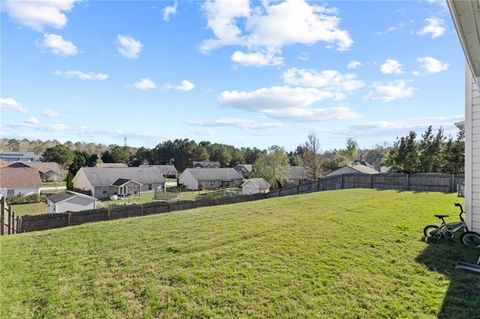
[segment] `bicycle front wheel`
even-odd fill
[[[469,231],[467,232],[465,232],[461,235],[460,240],[464,246],[475,248],[480,248],[480,234],[475,232]]]
[[[432,235],[432,232],[440,228],[436,225],[429,225],[425,227],[423,231],[425,238],[431,238],[434,233]]]

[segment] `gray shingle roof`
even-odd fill
[[[47,199],[53,203],[58,203],[68,199],[71,198],[78,196],[92,199],[92,201],[96,201],[96,198],[83,194],[82,194],[67,190],[63,192],[49,196]]]
[[[219,180],[223,181],[236,180],[242,180],[244,177],[232,168],[187,168],[184,172],[190,172],[196,180]]]
[[[301,166],[291,166],[289,169],[289,179],[305,179],[307,178],[305,170],[305,168]]]
[[[217,167],[218,168],[220,167],[220,163],[217,161],[218,162],[202,161],[194,161],[193,164],[194,168],[196,166],[201,166],[203,168],[213,168]]]
[[[369,174],[378,174],[379,172],[372,168],[368,167],[364,165],[358,164],[354,165],[349,166],[360,173]]]
[[[262,178],[250,178],[252,179],[247,179],[242,185],[242,186],[248,183],[252,183],[261,189],[265,189],[270,187],[270,184]]]
[[[155,167],[161,170],[164,174],[165,175],[175,175],[178,173],[177,170],[174,165],[140,165],[139,167],[143,168],[148,167]]]
[[[162,172],[158,168],[152,167],[141,168],[139,167],[115,168],[84,167],[81,170],[83,171],[92,186],[109,186],[111,185],[120,178],[133,180],[142,184],[156,184],[165,182]]]

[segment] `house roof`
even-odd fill
[[[146,167],[155,167],[161,170],[164,174],[165,175],[176,175],[178,172],[174,165],[140,165],[139,167],[143,168]]]
[[[249,173],[251,173],[253,168],[253,165],[251,164],[238,164],[234,167],[237,168],[243,168]]]
[[[305,179],[307,178],[305,170],[306,169],[302,166],[290,166],[288,175],[289,177],[289,179]]]
[[[142,185],[141,183],[137,182],[136,181],[131,179],[120,178],[116,180],[112,185],[118,186],[122,186],[128,183],[128,182],[132,182],[137,184]]]
[[[260,189],[265,189],[270,187],[271,185],[266,181],[262,178],[250,178],[252,179],[248,179],[241,185],[243,186],[249,183],[253,184],[259,188]]]
[[[38,169],[41,173],[45,173],[51,171],[55,172],[56,173],[60,173],[61,169],[60,165],[58,163],[54,162],[22,162],[22,164],[25,164],[31,167],[34,167]]]
[[[448,0],[447,3],[456,29],[466,57],[467,62],[476,79],[478,85],[480,83],[480,0],[473,0],[469,1],[461,0]]]
[[[205,168],[209,168],[220,167],[220,163],[218,161],[214,162],[208,161],[194,161],[192,166],[199,165]]]
[[[128,165],[124,163],[96,163],[95,167],[104,168],[124,168],[128,167]]]
[[[95,202],[97,199],[91,196],[90,196],[68,190],[57,194],[52,195],[48,197],[47,196],[47,200],[55,204],[59,203],[74,197],[80,197],[90,199]]]
[[[90,167],[82,167],[77,175],[83,172],[92,186],[110,186],[120,178],[133,180],[142,184],[150,184],[161,183],[165,181],[162,172],[158,169],[154,167],[148,167],[144,168],[138,167],[114,168]]]
[[[187,168],[182,174],[188,172],[197,180],[222,180],[222,181],[243,179],[242,175],[232,168]]]
[[[42,184],[38,170],[36,168],[28,167],[21,167],[17,168],[13,167],[7,167],[3,168],[0,168],[0,188],[26,188],[30,187],[34,188],[41,187]]]
[[[361,173],[368,174],[378,174],[379,172],[374,169],[361,164],[358,164],[354,165],[348,165],[348,166],[357,171]]]

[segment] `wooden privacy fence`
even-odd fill
[[[21,218],[15,215],[15,214],[12,210],[11,206],[7,205],[5,196],[0,199],[0,211],[1,209],[0,216],[0,236],[5,235],[9,235],[17,233],[21,227]]]
[[[104,208],[74,212],[15,217],[12,211],[6,205],[2,198],[2,234],[9,234],[65,227],[87,223],[171,212],[196,208],[245,202],[277,197],[323,191],[344,189],[361,188],[389,189],[403,191],[423,191],[456,192],[458,184],[463,184],[464,175],[457,175],[430,173],[424,174],[382,173],[373,175],[363,174],[346,174],[321,178],[317,180],[294,186],[273,190],[265,194],[242,195],[211,199],[204,198],[190,201],[164,202],[155,202],[137,205],[112,206],[108,208]]]

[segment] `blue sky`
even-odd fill
[[[453,123],[463,119],[465,60],[447,8],[443,1],[357,1],[307,2],[300,0],[274,1],[94,1],[56,0],[32,2],[6,0],[1,3],[1,137],[52,139],[122,144],[126,135],[129,145],[152,147],[165,139],[187,138],[247,146],[265,147],[275,144],[291,149],[304,142],[310,132],[316,133],[325,149],[342,147],[347,137],[355,137],[363,148],[392,141],[410,130],[421,132],[429,125],[442,126],[451,134],[456,133]]]

